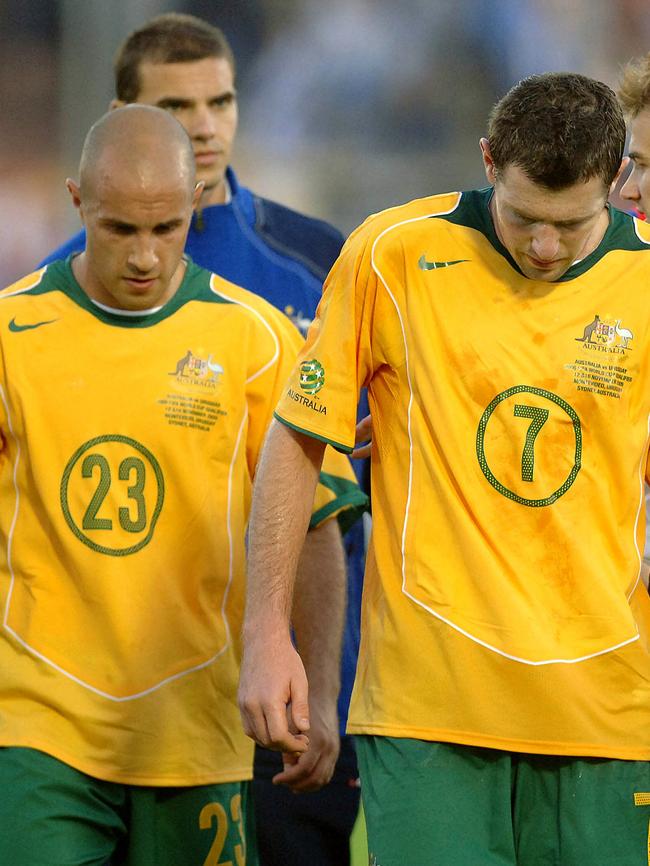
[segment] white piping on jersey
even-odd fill
[[[639,570],[635,581],[627,597],[628,602],[633,595],[641,578],[643,562],[643,555],[639,549],[637,540],[639,519],[645,504],[645,465],[647,460],[648,448],[650,444],[650,414],[647,423],[647,430],[646,447],[644,453],[641,458],[639,466],[640,500],[634,525],[634,536],[635,548],[639,561]]]
[[[271,336],[275,349],[273,356],[265,365],[246,379],[244,383],[249,384],[269,369],[277,361],[280,351],[279,341],[273,329],[262,315],[251,306],[239,299],[231,297],[224,292],[218,289],[213,285],[214,275],[210,278],[210,287],[213,292],[218,295],[233,303],[243,307],[251,312],[260,320]]]
[[[532,666],[541,666],[553,664],[575,664],[607,654],[639,640],[639,633],[630,638],[617,644],[587,655],[570,659],[566,658],[546,659],[536,661],[519,657],[504,651],[473,635],[440,614],[410,594],[403,586],[403,593],[415,603],[429,612],[435,617],[478,644],[509,660]]]
[[[110,314],[135,318],[142,318],[146,316],[154,314],[160,311],[165,305],[159,305],[155,307],[144,310],[129,310],[121,308],[115,308],[104,304],[89,296],[88,295],[89,300],[98,308]]]
[[[12,292],[4,292],[0,293],[0,300],[24,293],[32,289],[41,282],[47,268],[45,265],[43,268],[36,272],[34,281],[23,287]]]
[[[231,643],[231,632],[226,612],[227,601],[234,577],[234,559],[231,517],[232,513],[232,487],[234,470],[248,413],[244,412],[239,428],[229,467],[227,502],[227,524],[229,559],[228,579],[224,592],[221,609],[225,633],[225,642],[218,652],[204,662],[165,678],[152,686],[137,693],[123,696],[115,696],[94,686],[66,670],[30,645],[8,624],[8,620],[15,579],[11,556],[13,536],[19,512],[20,493],[17,481],[17,473],[20,455],[20,443],[14,433],[8,404],[4,390],[0,384],[0,396],[5,408],[9,430],[15,442],[17,450],[13,473],[13,480],[16,497],[16,503],[7,543],[7,559],[10,576],[10,585],[3,620],[3,627],[27,651],[70,680],[91,692],[116,703],[131,701],[153,693],[169,683],[210,666],[227,650]]]
[[[501,656],[513,661],[532,666],[540,666],[552,664],[576,664],[615,651],[638,640],[640,636],[637,628],[635,635],[615,645],[578,658],[568,658],[546,659],[537,661],[519,657],[504,651],[473,635],[412,595],[406,588],[406,536],[412,492],[413,464],[413,442],[411,428],[411,416],[413,400],[413,391],[411,379],[409,353],[403,317],[396,299],[375,262],[375,251],[378,243],[388,233],[405,225],[427,219],[452,213],[457,209],[462,197],[460,192],[454,206],[450,209],[403,220],[382,230],[373,243],[371,251],[371,266],[388,294],[395,308],[400,323],[405,353],[405,367],[409,393],[409,399],[407,413],[407,426],[409,441],[409,466],[407,496],[401,540],[402,578],[402,592],[406,597],[438,619],[481,646]],[[635,530],[635,546],[637,550]]]
[[[14,433],[11,419],[11,415],[5,393],[4,388],[0,384],[0,394],[5,410],[9,432],[16,443],[16,457],[14,465],[12,478],[15,492],[15,506],[8,536],[7,553],[7,559],[8,567],[11,577],[3,621],[3,626],[8,629],[7,623],[14,582],[14,575],[11,554],[11,544],[16,523],[18,518],[20,499],[20,493],[17,481],[17,472],[21,452],[20,443]]]
[[[227,509],[227,521],[226,521],[228,537],[229,560],[228,579],[224,592],[222,603],[222,617],[224,624],[226,636],[226,642],[219,655],[230,645],[231,639],[230,627],[226,613],[226,609],[227,601],[234,577],[234,554],[233,550],[234,544],[233,540],[231,518],[232,490],[234,469],[239,451],[243,433],[248,416],[247,407],[243,413],[237,436],[233,453],[229,468],[228,478]],[[216,655],[213,660],[217,658]]]
[[[650,240],[645,239],[639,234],[638,227],[638,222],[645,222],[634,217],[633,222],[635,233],[640,241],[648,247],[650,244]],[[648,225],[647,221],[645,224]]]

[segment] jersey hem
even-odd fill
[[[372,725],[356,723],[348,723],[346,732],[349,734],[386,736],[398,738],[410,738],[435,742],[443,742],[461,745],[494,749],[502,751],[555,756],[563,756],[579,758],[590,757],[619,760],[650,761],[650,746],[637,748],[587,743],[578,743],[572,744],[544,741],[511,739],[469,732],[387,725]]]
[[[353,447],[349,447],[326,437],[318,434],[309,429],[303,428],[290,422],[281,416],[276,412],[273,413],[274,418],[288,427],[298,432],[316,439],[332,446],[337,450],[346,454],[351,454],[354,449]]]
[[[26,748],[42,752],[89,776],[103,781],[120,784],[156,787],[193,787],[201,785],[243,781],[249,781],[253,775],[251,766],[242,767],[219,773],[208,773],[161,776],[156,774],[112,772],[91,762],[81,760],[68,754],[63,750],[44,741],[36,740],[22,740],[18,738],[11,738],[10,740],[0,739],[0,747],[13,748]]]

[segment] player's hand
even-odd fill
[[[311,703],[309,747],[303,754],[283,754],[284,771],[273,776],[273,784],[285,785],[296,793],[316,791],[325,785],[331,780],[340,749],[340,740],[338,730],[338,721],[335,702],[325,711]]]
[[[367,415],[356,425],[355,432],[355,449],[351,452],[351,457],[357,459],[366,458],[370,456],[372,444],[372,420],[371,415]]]
[[[261,746],[298,756],[307,750],[309,743],[308,731],[310,727],[307,682],[303,664],[288,634],[269,643],[260,635],[245,643],[241,669],[238,700],[245,733]]]

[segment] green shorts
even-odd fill
[[[408,739],[356,735],[356,743],[371,866],[537,866],[650,866],[650,762],[548,757]]]
[[[0,863],[15,866],[181,866],[257,866],[258,862],[248,782],[225,783],[191,787],[152,787],[123,785],[94,779],[39,751],[23,748],[0,748]]]

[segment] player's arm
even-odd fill
[[[291,642],[290,619],[295,572],[309,520],[319,468],[327,441],[340,451],[352,452],[359,386],[370,380],[374,368],[383,362],[383,355],[373,356],[372,324],[380,314],[376,302],[377,279],[369,263],[372,247],[369,228],[353,235],[329,276],[316,319],[275,412],[284,422],[271,426],[257,471],[249,537],[249,573],[247,609],[244,628],[244,655],[240,688],[240,705],[245,731],[262,745],[288,752],[306,752],[305,734],[309,731],[307,683],[303,664]],[[320,373],[313,399],[302,399],[311,389],[303,387],[304,363],[309,374]]]
[[[304,666],[292,642],[290,633],[295,574],[310,519],[316,486],[325,443],[297,432],[275,421],[269,431],[257,471],[249,531],[247,604],[243,630],[243,654],[239,692],[239,702],[245,732],[261,745],[289,753],[304,753],[308,747],[309,715],[307,681]]]
[[[285,755],[283,772],[274,777],[275,784],[285,784],[296,792],[317,790],[331,779],[340,748],[337,700],[340,687],[340,659],[346,599],[346,577],[345,554],[339,525],[337,519],[331,519],[308,531],[297,566],[292,613],[292,624],[297,647],[307,675],[309,694],[309,749],[299,756]]]

